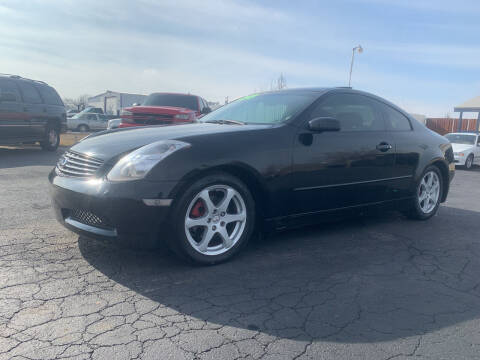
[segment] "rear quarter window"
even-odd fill
[[[398,111],[387,105],[382,105],[385,118],[386,125],[388,130],[393,131],[408,131],[412,130],[411,124],[409,119],[404,115]]]

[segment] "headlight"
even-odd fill
[[[184,120],[188,120],[190,117],[190,115],[188,114],[179,114],[175,115],[175,118]]]
[[[140,148],[128,154],[119,160],[110,171],[107,176],[107,179],[111,181],[129,181],[144,178],[153,167],[165,158],[174,152],[183,148],[190,147],[191,145],[184,142],[172,140],[166,140],[164,141],[158,141]]]

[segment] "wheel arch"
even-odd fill
[[[443,184],[443,188],[441,198],[441,202],[445,202],[449,191],[450,182],[449,179],[449,169],[445,161],[438,159],[433,161],[430,165],[435,166],[439,169],[442,176]]]
[[[233,163],[231,164],[219,165],[200,170],[195,170],[185,175],[177,187],[172,191],[171,196],[174,199],[178,197],[178,194],[182,194],[191,184],[200,178],[217,172],[225,173],[235,177],[242,181],[248,188],[256,201],[255,202],[257,216],[261,216],[265,215],[268,202],[268,197],[266,188],[262,183],[261,178],[257,171],[246,164],[240,163]]]
[[[59,118],[55,118],[53,119],[49,119],[46,124],[46,129],[51,126],[52,126],[57,130],[60,132],[61,130],[61,119]]]

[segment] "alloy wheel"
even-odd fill
[[[228,185],[214,185],[206,188],[199,192],[189,204],[185,217],[185,232],[190,245],[198,252],[204,255],[219,255],[228,251],[239,241],[243,234],[246,226],[247,218],[247,211],[244,199],[240,193],[232,187]]]
[[[472,166],[473,162],[473,158],[470,154],[470,157],[469,155],[466,161],[466,165],[465,163],[467,169],[470,169]]]
[[[421,210],[425,215],[433,211],[437,205],[440,197],[440,180],[437,173],[434,171],[429,171],[423,177],[418,188],[418,192],[417,197],[419,206]]]

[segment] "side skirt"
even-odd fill
[[[350,207],[326,210],[315,212],[295,214],[287,216],[267,219],[264,222],[264,230],[267,232],[274,231],[278,231],[321,223],[336,221],[357,216],[364,214],[374,214],[386,210],[403,210],[408,208],[409,202],[412,198],[411,196],[406,198],[396,199],[387,201],[365,204]]]

